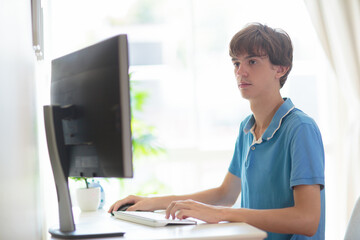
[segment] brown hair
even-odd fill
[[[253,23],[248,25],[233,36],[232,40],[230,42],[229,51],[230,57],[236,57],[240,55],[245,54],[261,56],[268,56],[271,64],[281,66],[289,67],[289,69],[284,76],[280,77],[280,87],[283,86],[292,67],[293,53],[293,49],[290,37],[286,32],[280,29],[274,29],[262,24],[258,23]]]

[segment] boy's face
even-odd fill
[[[280,88],[280,84],[279,79],[283,74],[280,73],[283,67],[277,66],[272,65],[267,55],[259,56],[255,55],[243,54],[231,59],[234,65],[234,71],[239,89],[241,93],[243,98],[250,100],[263,99],[273,96],[274,93],[279,93]]]

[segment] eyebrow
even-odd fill
[[[267,55],[258,55],[252,54],[254,55],[249,55],[244,58],[245,59],[247,59],[255,57],[262,58],[266,56]],[[231,59],[234,63],[234,61],[238,61],[239,59],[234,57]]]
[[[244,58],[246,59],[253,58],[253,57],[257,57],[261,58],[264,56],[258,55],[250,55]]]

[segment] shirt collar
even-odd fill
[[[290,98],[284,98],[284,102],[276,112],[270,124],[264,133],[262,137],[263,140],[270,140],[274,135],[280,127],[282,122],[283,118],[291,112],[295,107]],[[255,119],[253,114],[249,119],[245,125],[244,130],[246,134],[250,132],[251,128],[255,125]]]

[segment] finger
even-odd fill
[[[115,203],[113,210],[114,211],[118,211],[120,207],[124,206],[122,205],[130,204],[134,204],[135,202],[129,198],[124,198],[126,199],[119,200],[119,201]]]
[[[180,219],[180,220],[188,218],[192,216],[192,210],[184,209],[180,210],[179,210],[176,215],[176,218]]]
[[[178,211],[186,209],[188,210],[192,208],[191,207],[188,203],[181,201],[177,202],[176,202],[170,212],[170,214],[172,217],[172,219],[175,219],[177,214],[178,214]]]
[[[170,203],[166,210],[165,218],[169,219],[171,211],[174,206],[176,202],[174,201]]]
[[[117,211],[121,205],[122,206],[124,204],[126,204],[121,200],[120,200],[116,202],[113,207],[112,211]]]
[[[131,206],[126,209],[126,211],[135,211],[139,209],[138,206],[138,204],[135,204]]]
[[[113,204],[111,206],[108,211],[108,213],[109,213],[113,212],[116,207],[116,205],[118,201]]]

